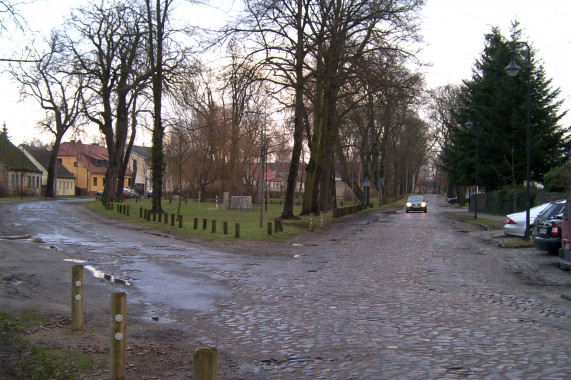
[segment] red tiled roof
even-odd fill
[[[94,144],[90,145],[82,144],[80,140],[76,142],[65,142],[60,145],[59,155],[74,156],[86,167],[89,172],[94,173],[105,174],[107,169],[106,163],[109,161],[107,148],[103,146],[95,145]],[[131,168],[127,168],[125,175],[131,177],[132,173]],[[98,166],[92,161],[101,162],[102,166]]]

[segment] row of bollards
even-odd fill
[[[111,297],[111,380],[122,380],[126,379],[126,351],[127,297],[125,292],[112,292]],[[218,377],[218,366],[217,349],[210,347],[200,347],[195,350],[193,357],[193,378],[201,380],[216,380]],[[83,265],[75,265],[72,267],[71,318],[72,332],[83,331]]]
[[[168,224],[169,218],[169,213],[156,213],[151,210],[140,207],[139,210],[139,218],[149,221],[157,222],[158,217],[158,223],[162,223],[164,217],[164,224]],[[274,222],[267,222],[267,231],[268,235],[272,235],[272,230],[274,233],[283,232],[283,225],[281,219],[275,219]],[[178,222],[178,228],[183,228],[183,215],[170,214],[170,225],[174,227],[175,225],[175,218]],[[129,205],[118,203],[117,206],[117,212],[129,216],[130,214],[130,209]],[[240,238],[240,224],[235,222],[235,238]],[[216,233],[217,229],[217,221],[212,219],[211,229],[211,233]],[[228,222],[224,221],[223,224],[223,234],[228,235]],[[208,227],[208,219],[202,219],[202,230],[206,230]],[[194,218],[193,228],[197,231],[199,218]],[[108,203],[107,208],[113,211],[114,207],[114,203]]]

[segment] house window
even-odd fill
[[[79,166],[78,165],[78,163],[76,160],[73,165],[75,167]]]
[[[96,187],[97,185],[97,177],[93,177],[93,186]]]

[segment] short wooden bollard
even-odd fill
[[[152,213],[153,217],[153,222],[156,222],[157,218],[157,217],[156,213],[157,214],[154,210]]]
[[[202,229],[205,230],[207,229],[207,219],[204,219],[202,220],[203,224]]]
[[[171,226],[175,227],[174,226],[175,218],[175,214],[171,214]]]
[[[168,213],[164,212],[165,224],[168,224],[168,218],[169,220],[168,216]]]
[[[179,228],[182,228],[183,226],[183,216],[181,215],[178,216]]]
[[[235,238],[240,238],[240,225],[241,224],[237,223],[235,225]]]
[[[142,218],[143,216],[143,208],[141,207],[138,209],[140,210],[139,213],[139,218]]]
[[[127,216],[130,216],[130,205],[127,205]]]
[[[111,296],[111,315],[112,323],[111,346],[111,379],[116,380],[122,380],[126,378],[126,293],[122,292],[114,292]]]
[[[272,222],[267,222],[267,229],[268,235],[272,235]]]
[[[274,220],[274,233],[277,233],[279,230],[278,224],[278,220],[276,220],[278,219]]]
[[[198,218],[195,217],[194,220],[194,229],[195,231],[198,227]]]
[[[211,233],[215,233],[216,231],[216,224],[217,224],[216,220],[212,220],[212,228]]]
[[[72,331],[83,331],[83,265],[74,265],[72,269],[71,310],[71,319]]]
[[[158,223],[162,223],[162,217],[163,213],[162,212],[158,214]]]
[[[148,221],[150,221],[151,214],[151,210],[147,210],[147,214],[146,219]]]
[[[225,221],[223,223],[223,231],[224,235],[227,235],[228,233],[228,223],[229,222]]]
[[[193,379],[198,380],[214,380],[218,379],[218,374],[217,349],[210,347],[199,347],[194,351],[193,360]]]

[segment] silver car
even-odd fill
[[[425,213],[427,212],[427,202],[422,195],[415,195],[414,196],[410,196],[407,200],[406,205],[406,213],[409,213],[411,211],[421,211]]]
[[[506,223],[503,227],[504,234],[507,235],[522,237],[525,237],[526,211],[525,210],[517,213],[508,214]],[[530,224],[533,224],[534,219],[538,216],[540,212],[544,210],[551,203],[546,203],[541,205],[530,208]]]

